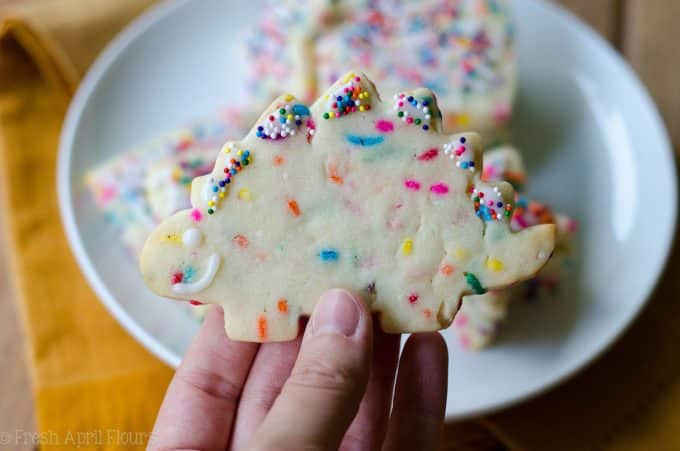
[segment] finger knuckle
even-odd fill
[[[305,366],[293,372],[289,381],[291,385],[303,388],[309,388],[338,393],[342,393],[354,390],[360,385],[359,376],[356,371],[350,368],[343,367],[320,357],[313,359]]]
[[[200,369],[185,369],[181,371],[178,371],[176,377],[181,381],[196,390],[212,398],[218,399],[233,405],[237,405],[241,392],[241,386],[225,376],[212,371]]]

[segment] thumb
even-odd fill
[[[364,304],[346,290],[331,290],[322,295],[314,311],[304,336],[296,363],[289,378],[269,413],[255,435],[253,449],[261,450],[274,449],[295,449],[316,450],[337,449],[348,427],[356,414],[367,385],[372,348],[372,325],[371,316]]]

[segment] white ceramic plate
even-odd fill
[[[610,345],[639,312],[661,272],[671,244],[676,218],[676,173],[667,134],[648,94],[619,56],[591,30],[561,8],[540,0],[515,0],[521,83],[515,123],[516,140],[528,160],[531,192],[580,220],[578,267],[559,299],[513,306],[510,319],[495,347],[476,355],[461,350],[449,332],[445,332],[452,354],[447,414],[450,419],[471,416],[505,407],[534,395],[573,375]],[[58,169],[59,197],[66,231],[80,266],[100,298],[122,325],[154,354],[175,367],[198,325],[174,303],[155,298],[144,288],[136,266],[117,242],[116,234],[96,212],[82,184],[84,171],[115,153],[240,98],[244,67],[236,47],[243,30],[257,19],[260,1],[187,0],[167,3],[147,13],[112,42],[86,76],[70,108],[63,131]]]

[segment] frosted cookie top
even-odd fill
[[[480,137],[474,133],[443,135],[439,108],[432,92],[423,88],[400,92],[384,102],[364,73],[352,72],[341,77],[310,108],[291,95],[281,96],[270,106],[244,140],[226,143],[211,174],[195,179],[192,186],[192,207],[167,219],[151,234],[142,253],[141,266],[145,281],[156,293],[172,298],[222,304],[224,309],[227,334],[232,338],[253,341],[289,340],[297,336],[298,316],[309,314],[320,294],[328,288],[341,287],[362,293],[372,310],[380,313],[381,326],[390,333],[436,330],[450,325],[463,294],[483,293],[529,277],[546,263],[554,247],[554,225],[540,225],[513,234],[509,225],[515,196],[510,184],[481,182]]]
[[[288,9],[288,14],[275,14],[275,7],[264,18],[260,29],[252,36],[250,58],[257,70],[253,71],[251,86],[260,98],[272,99],[271,90],[284,82],[297,89],[297,94],[306,96],[318,84],[323,86],[333,82],[350,67],[361,66],[387,93],[405,86],[425,86],[435,92],[446,115],[444,119],[446,131],[477,130],[493,130],[505,124],[510,117],[516,84],[516,58],[514,48],[514,32],[506,0],[457,0],[445,2],[437,0],[339,0],[334,2],[333,19],[320,27],[308,24],[311,19],[283,20],[289,16],[304,17],[307,9],[313,12],[309,1],[297,1],[297,7]],[[303,75],[294,73],[289,62],[301,52],[306,53],[303,57],[316,62],[308,66],[308,71],[316,72],[313,82],[302,80]],[[302,30],[314,29],[314,41],[304,50],[290,37]],[[270,46],[278,47],[275,55],[261,50]]]

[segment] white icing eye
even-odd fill
[[[202,243],[203,236],[200,230],[196,228],[189,228],[183,232],[182,241],[185,246],[190,249],[194,249],[198,247]]]

